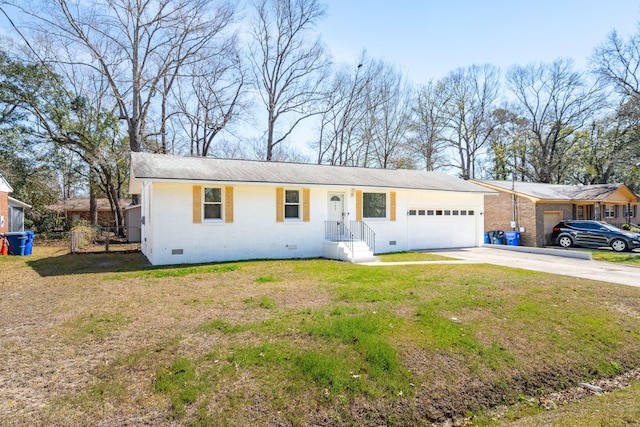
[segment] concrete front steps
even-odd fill
[[[379,260],[370,249],[366,242],[362,241],[353,241],[353,254],[350,250],[347,242],[343,242],[325,241],[323,244],[323,257],[330,259],[335,259],[348,262],[355,263],[374,262]]]

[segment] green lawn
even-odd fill
[[[405,262],[428,261],[444,261],[455,260],[455,258],[448,257],[437,254],[432,253],[418,252],[397,252],[395,253],[380,254],[376,255],[382,262]]]
[[[629,252],[621,253],[610,251],[595,250],[591,252],[593,260],[604,261],[608,262],[619,263],[640,267],[640,253],[636,252]]]
[[[4,391],[0,397],[0,425],[87,425],[106,424],[195,425],[429,425],[449,419],[469,419],[477,425],[496,425],[486,411],[504,404],[508,407],[598,378],[614,376],[640,365],[640,289],[489,265],[408,265],[372,267],[322,260],[260,261],[150,268],[140,254],[69,255],[60,250],[37,247],[33,257],[0,257],[0,332],[3,336],[0,375]],[[508,421],[531,415],[533,411],[513,411]]]

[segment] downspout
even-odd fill
[[[517,230],[516,210],[516,206],[515,183],[516,161],[515,153],[514,149],[513,159],[512,182],[512,188],[511,186],[512,194],[511,200],[512,204],[512,215],[511,226],[512,230]]]
[[[512,175],[512,189],[511,187],[512,193],[511,197],[512,207],[512,217],[511,224],[510,224],[512,229],[515,230],[517,229],[516,210],[516,205],[515,184],[515,176],[513,172]],[[515,164],[514,166],[514,172],[515,170]]]

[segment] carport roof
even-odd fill
[[[624,184],[619,183],[588,185],[567,185],[523,182],[519,182],[492,180],[478,180],[477,183],[492,188],[523,195],[540,200],[561,201],[601,201],[605,200],[612,194],[618,191],[622,191],[630,201],[638,202],[638,197]]]
[[[273,162],[243,160],[221,159],[206,157],[192,157],[132,152],[131,157],[131,186],[135,189],[140,181],[189,181],[239,183],[266,183],[288,185],[319,185],[428,190],[462,192],[493,195],[494,191],[461,179],[437,172],[364,168],[310,164]]]
[[[20,208],[31,208],[32,206],[19,200],[9,196],[8,199],[8,203],[11,207],[12,206]]]

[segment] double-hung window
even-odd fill
[[[300,219],[300,190],[285,190],[284,211],[284,219]]]
[[[386,218],[387,210],[386,193],[366,193],[366,191],[363,195],[363,218]]]
[[[204,220],[222,220],[222,189],[218,187],[204,187]]]
[[[616,210],[614,205],[605,205],[604,208],[604,217],[607,218],[614,218],[616,217],[615,213]]]

